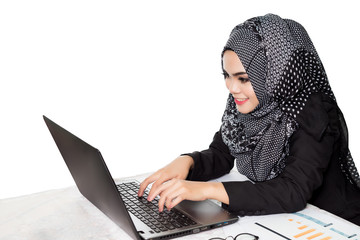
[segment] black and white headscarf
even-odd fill
[[[231,93],[227,102],[226,109],[223,116],[221,130],[223,141],[229,148],[231,154],[235,157],[238,171],[254,181],[263,181],[275,178],[281,173],[285,166],[285,159],[289,152],[289,139],[296,130],[298,126],[296,118],[303,109],[311,94],[321,92],[326,94],[335,101],[334,95],[330,87],[325,71],[318,55],[305,29],[298,23],[292,20],[284,19],[272,14],[253,18],[235,27],[232,31],[223,51],[232,50],[238,55],[247,73],[260,104],[250,114],[243,114],[238,111]],[[346,144],[346,150],[342,155],[343,170],[347,175],[348,179],[360,186],[359,176]]]

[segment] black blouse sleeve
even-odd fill
[[[223,143],[222,136],[219,130],[214,136],[213,140],[208,149],[200,152],[197,151],[192,153],[184,154],[182,155],[188,155],[192,157],[194,161],[194,166],[190,171],[187,178],[188,180],[199,181],[205,181],[219,177],[225,174],[230,172],[234,165],[234,157],[230,153],[228,147]]]
[[[225,188],[229,197],[229,205],[223,205],[226,209],[239,215],[251,215],[268,214],[288,212],[294,212],[304,208],[315,190],[321,186],[323,180],[323,176],[332,157],[334,146],[339,135],[338,132],[337,111],[333,104],[324,102],[321,96],[316,95],[309,99],[307,105],[302,113],[298,118],[299,128],[292,136],[290,140],[290,153],[286,160],[286,166],[282,173],[276,178],[268,181],[253,183],[248,181],[244,182],[222,182]],[[217,133],[209,150],[193,154],[195,164],[189,179],[193,179],[205,180],[216,177],[227,172],[232,168],[234,160],[229,153],[226,145],[222,142],[221,135]]]

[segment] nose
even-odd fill
[[[227,87],[230,92],[230,93],[235,94],[241,93],[241,82],[236,79],[235,79],[232,77],[231,77],[227,79],[226,82]]]

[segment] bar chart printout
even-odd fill
[[[344,239],[351,240],[360,240],[360,227],[354,226],[349,226],[345,224],[333,217],[320,214],[321,215],[314,214],[313,209],[309,208],[296,213],[288,214],[282,214],[272,215],[272,217],[264,218],[255,223],[257,226],[270,232],[277,236],[277,239],[314,240],[340,240]]]

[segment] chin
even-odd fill
[[[245,114],[247,114],[251,112],[251,110],[246,109],[237,107],[237,109],[240,113]]]

